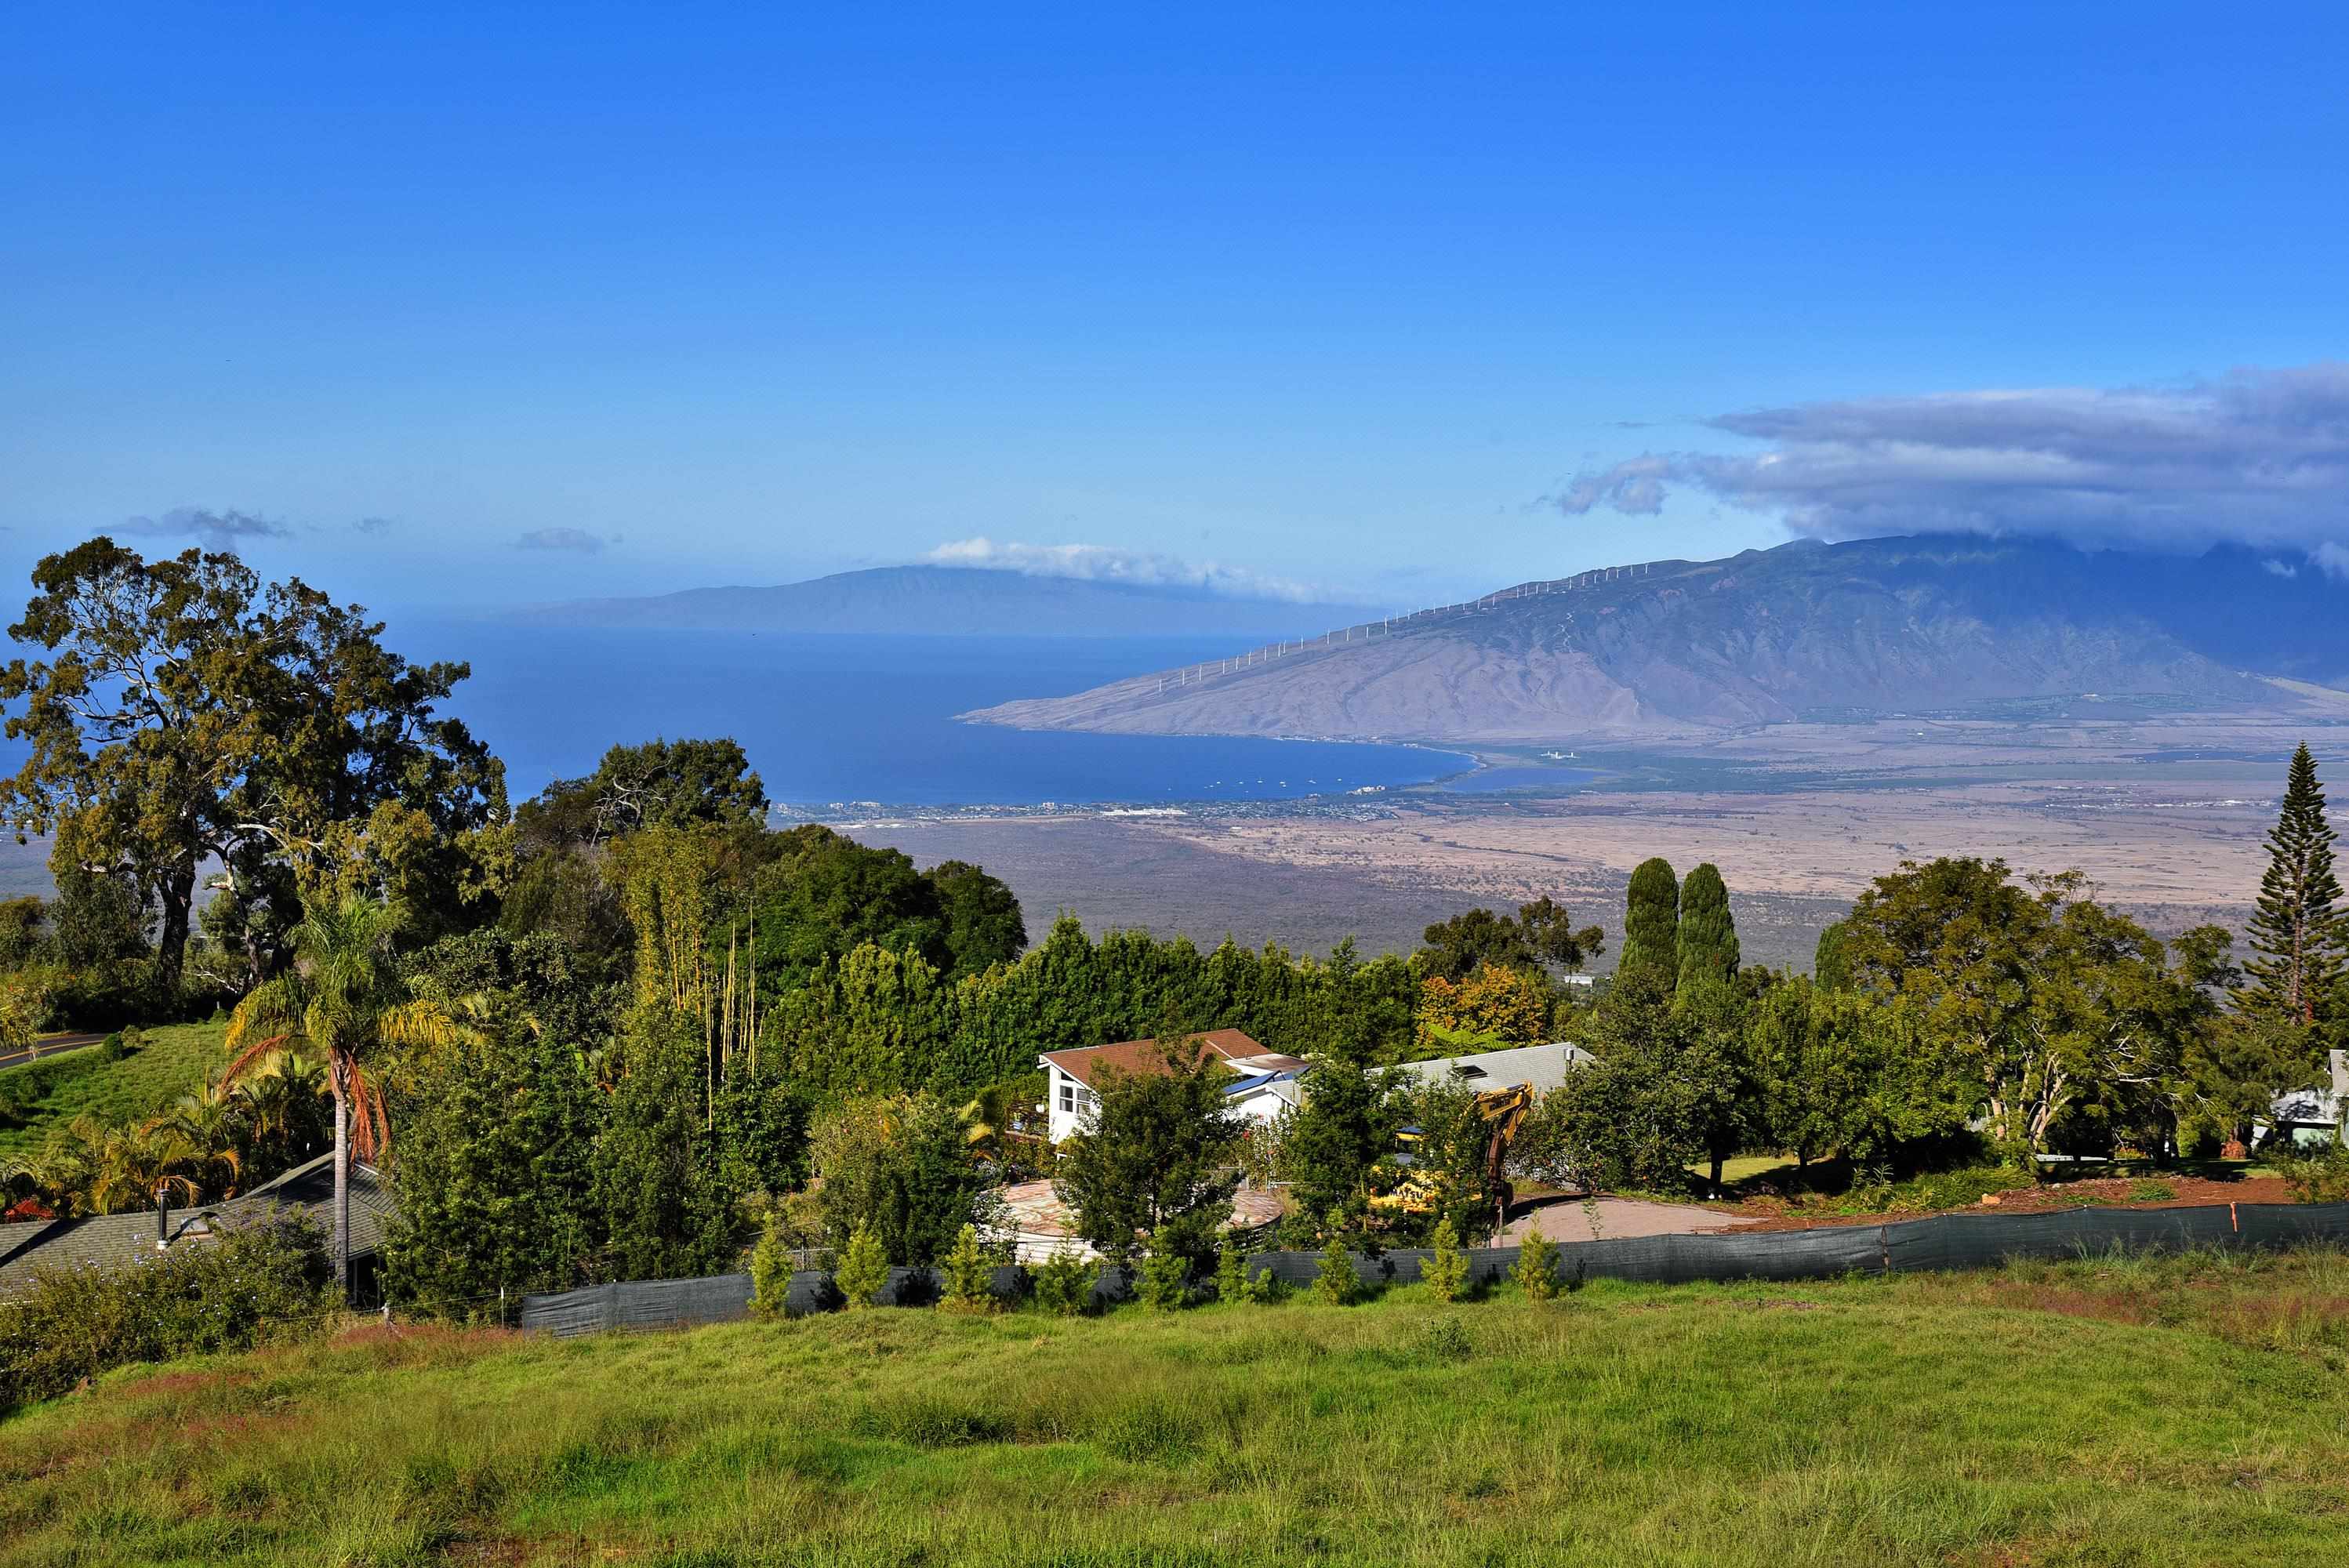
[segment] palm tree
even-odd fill
[[[236,1146],[237,1109],[232,1099],[209,1084],[202,1089],[182,1097],[174,1108],[150,1119],[140,1130],[153,1138],[174,1140],[180,1162],[190,1168],[199,1185],[212,1188],[220,1197],[233,1196],[242,1161]],[[216,1184],[210,1179],[223,1171],[227,1180]]]
[[[235,1055],[222,1081],[233,1084],[276,1053],[297,1044],[324,1061],[334,1108],[334,1210],[332,1244],[337,1284],[347,1296],[349,1283],[349,1165],[354,1146],[362,1159],[378,1160],[389,1149],[389,1130],[371,1060],[392,1047],[448,1043],[464,1031],[448,1007],[437,1000],[414,998],[394,971],[389,944],[398,921],[393,910],[361,894],[310,910],[293,934],[295,966],[246,995],[231,1017],[226,1044]]]
[[[324,1072],[302,1054],[287,1049],[270,1052],[257,1060],[233,1087],[234,1103],[242,1109],[254,1140],[289,1138],[298,1119],[300,1107],[308,1097],[326,1097],[327,1091]]]

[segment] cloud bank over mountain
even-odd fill
[[[1669,485],[1688,485],[1738,507],[1776,511],[1795,533],[1832,540],[1944,531],[2053,536],[2083,544],[2194,550],[2224,541],[2302,554],[2328,572],[2349,564],[2349,363],[2332,361],[2293,368],[2240,370],[2222,379],[2168,389],[2037,388],[1822,401],[1727,415],[1707,421],[1714,429],[1768,444],[1754,454],[1650,453],[1575,479],[1552,502],[1568,517],[1602,508],[1634,516],[1658,513]]]
[[[922,558],[926,564],[1013,572],[1025,575],[1167,588],[1191,588],[1223,596],[1307,603],[1326,602],[1343,596],[1323,588],[1213,562],[1192,562],[1169,555],[1094,544],[1046,545],[976,537],[939,544]]]

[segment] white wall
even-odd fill
[[[1047,1076],[1048,1136],[1056,1144],[1074,1135],[1080,1129],[1086,1113],[1098,1103],[1096,1096],[1082,1084],[1055,1065],[1047,1061],[1042,1063]]]

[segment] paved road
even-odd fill
[[[0,1055],[0,1069],[5,1069],[54,1055],[60,1051],[98,1044],[106,1037],[104,1032],[80,1032],[61,1034],[42,1037],[30,1048]]]

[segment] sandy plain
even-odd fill
[[[1682,871],[1710,859],[1728,881],[1748,960],[1806,968],[1818,930],[1899,861],[1958,854],[2003,859],[2020,873],[2080,869],[2102,896],[2166,934],[2209,921],[2239,928],[2256,891],[2289,748],[2304,728],[2335,785],[2335,820],[2349,823],[2349,727],[2219,721],[2012,726],[1899,718],[1865,726],[1783,726],[1715,747],[1658,754],[1583,754],[1569,759],[1598,773],[1586,787],[1467,794],[1435,789],[1395,793],[1367,803],[1158,817],[1069,814],[855,824],[854,837],[899,846],[923,863],[952,856],[985,863],[1019,892],[1035,933],[1063,909],[1094,928],[1129,926],[1319,951],[1350,934],[1366,952],[1410,949],[1425,924],[1479,903],[1502,907],[1547,893],[1614,931],[1631,868],[1659,853]],[[1558,759],[1526,750],[1488,756],[1495,769],[1557,768]]]

